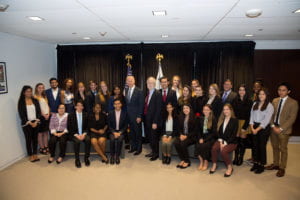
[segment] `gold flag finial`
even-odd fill
[[[163,59],[164,59],[164,58],[163,54],[158,53],[156,56],[156,60],[160,61],[159,62]]]
[[[132,60],[133,56],[129,54],[128,53],[125,57],[125,60],[127,60],[127,66],[130,67],[131,67],[130,59],[131,60]]]

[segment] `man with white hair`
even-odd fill
[[[142,130],[141,126],[143,111],[143,105],[144,107],[143,98],[143,93],[141,89],[135,86],[135,80],[134,76],[130,75],[126,77],[126,82],[128,86],[129,87],[125,89],[125,98],[130,129],[130,139],[131,147],[129,153],[131,153],[135,152],[134,155],[139,155],[142,151]]]
[[[150,142],[150,145],[152,152],[146,155],[146,157],[150,157],[150,161],[156,161],[159,156],[159,141],[160,135],[158,130],[161,125],[161,111],[162,97],[161,93],[157,90],[155,88],[156,83],[156,79],[153,77],[149,77],[147,80],[147,88],[148,90],[146,98],[145,96],[144,115],[144,125],[146,137],[148,137]]]

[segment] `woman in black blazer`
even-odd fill
[[[218,119],[222,110],[223,105],[222,100],[220,97],[220,91],[218,85],[214,83],[209,86],[208,98],[209,96],[208,100],[206,104],[208,104],[212,106],[212,109],[215,117]]]
[[[25,137],[27,153],[31,162],[35,162],[40,160],[37,156],[38,136],[39,126],[41,119],[41,113],[40,106],[38,100],[34,99],[33,96],[32,92],[32,88],[31,86],[25,85],[22,89],[18,102],[18,112],[21,119],[21,123]]]
[[[161,146],[163,156],[162,161],[163,164],[170,164],[171,162],[171,156],[172,146],[174,141],[177,136],[178,138],[178,123],[179,125],[178,117],[176,114],[176,112],[174,106],[170,101],[166,106],[167,115],[166,113],[163,119],[162,130],[161,129],[162,136],[161,141],[162,139],[162,148]]]
[[[83,82],[79,82],[77,85],[77,90],[74,97],[75,99],[75,104],[79,101],[83,102],[84,110],[84,112],[87,112],[88,110],[88,101],[86,93],[86,89],[84,84]]]
[[[212,174],[216,171],[218,154],[220,151],[223,161],[225,162],[227,169],[224,175],[224,177],[230,177],[233,171],[232,162],[230,157],[229,154],[235,150],[237,146],[237,141],[238,121],[235,117],[233,109],[231,105],[226,103],[223,107],[223,111],[219,119],[217,128],[218,134],[218,139],[214,144],[212,148],[212,160],[213,164],[211,170],[210,169],[210,174]]]
[[[200,128],[199,133],[197,139],[196,150],[196,154],[198,155],[200,162],[198,170],[204,171],[207,169],[208,165],[208,161],[210,158],[210,154],[212,147],[216,140],[217,134],[217,122],[213,114],[212,107],[207,104],[203,106],[203,116],[200,117]]]
[[[196,118],[191,108],[191,104],[184,104],[182,110],[182,114],[180,114],[179,119],[179,137],[175,138],[174,145],[181,161],[177,166],[177,168],[185,169],[186,168],[190,166],[191,164],[189,157],[188,146],[195,144],[198,130],[198,118]]]

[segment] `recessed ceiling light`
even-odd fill
[[[34,21],[43,21],[44,19],[40,17],[36,16],[28,16],[27,18]]]
[[[152,11],[153,15],[156,16],[166,16],[167,14],[166,10],[161,10],[159,11]]]
[[[92,38],[89,37],[83,37],[84,40],[88,40]]]
[[[0,4],[0,12],[4,12],[9,6],[8,4]]]
[[[300,9],[298,9],[293,12],[294,13],[300,13]]]
[[[168,35],[164,34],[160,36],[163,38],[168,38],[170,36]]]
[[[251,34],[246,34],[243,36],[248,37],[253,37],[255,35]]]
[[[246,16],[250,18],[254,18],[260,16],[262,14],[262,10],[260,9],[251,9],[247,11],[246,12]]]

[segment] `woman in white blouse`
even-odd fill
[[[35,162],[40,160],[37,156],[37,140],[39,128],[39,126],[41,118],[41,112],[39,102],[34,98],[33,97],[32,91],[32,87],[27,85],[25,85],[22,89],[18,102],[18,111],[21,121],[21,123],[25,137],[27,153],[31,162]]]
[[[68,131],[67,129],[68,113],[65,112],[65,106],[64,104],[60,104],[58,108],[58,109],[57,113],[52,114],[49,127],[51,132],[50,137],[49,145],[50,149],[50,157],[48,161],[49,164],[53,162],[55,158],[55,155],[56,143],[59,142],[60,151],[58,159],[56,160],[57,164],[60,164],[65,156],[66,146],[67,141],[68,137],[67,135]]]
[[[39,129],[38,138],[39,152],[42,154],[46,154],[49,152],[48,143],[49,126],[50,110],[48,103],[47,96],[46,98],[45,88],[44,84],[40,83],[38,83],[35,87],[35,96],[34,96],[39,102],[41,110],[42,117],[41,119],[41,123]]]

